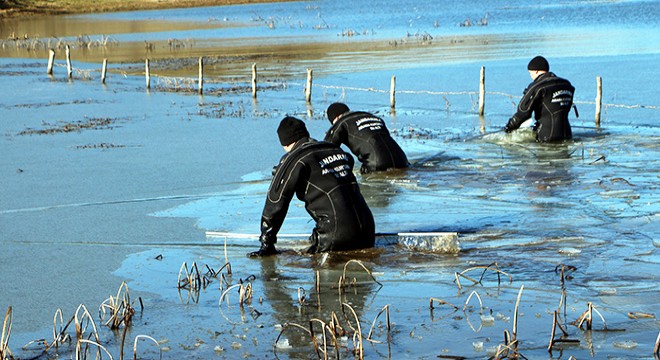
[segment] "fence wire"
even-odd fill
[[[190,88],[191,90],[198,85],[198,78],[182,77],[172,77],[150,73],[150,77],[156,80],[158,84],[164,88],[170,86],[174,89],[181,88]],[[398,94],[452,96],[462,95],[475,96],[479,95],[479,91],[442,91],[420,90],[402,90],[396,89],[394,93]],[[390,94],[391,90],[378,89],[372,87],[366,88],[336,85],[314,84],[312,88],[334,89],[343,91],[357,91]],[[606,108],[640,109],[659,110],[660,106],[656,105],[602,103],[602,107]],[[101,72],[101,70],[96,70],[92,69],[86,70],[72,69],[84,80],[91,80],[91,73]],[[495,91],[486,91],[485,95],[494,95],[506,97],[512,100],[518,100],[523,96]],[[299,86],[304,88],[307,84],[296,82],[283,82],[279,83],[268,83],[272,86],[280,86],[284,88],[291,86]],[[582,105],[596,105],[596,101],[575,100],[573,104]],[[208,79],[204,79],[205,84],[221,83]],[[67,67],[63,64],[55,63],[54,66],[61,67]],[[252,85],[246,81],[245,86]],[[127,74],[123,74],[125,78]]]

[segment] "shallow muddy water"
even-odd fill
[[[318,358],[307,328],[312,320],[316,333],[336,315],[340,326],[350,333],[328,348],[329,357],[352,358],[360,343],[352,334],[359,318],[365,358],[432,358],[452,356],[480,359],[494,355],[506,332],[517,334],[519,352],[527,358],[650,358],[660,329],[657,284],[660,271],[658,212],[659,107],[655,85],[659,55],[657,1],[616,1],[523,2],[507,7],[495,1],[451,3],[363,1],[356,5],[319,1],[60,17],[2,24],[0,126],[0,198],[0,270],[6,279],[0,287],[0,309],[13,308],[13,327],[8,346],[17,358],[73,358],[76,342],[43,352],[43,345],[26,343],[42,338],[51,343],[53,314],[61,307],[66,322],[83,303],[96,318],[97,308],[126,281],[136,313],[126,335],[125,356],[138,334],[158,339],[164,358]],[[329,125],[323,110],[335,100],[382,116],[414,165],[409,171],[357,176],[381,233],[424,231],[458,232],[460,252],[429,251],[430,237],[379,237],[375,250],[314,256],[299,254],[305,238],[280,236],[281,256],[256,260],[244,256],[258,247],[256,238],[206,236],[207,231],[256,234],[271,170],[282,154],[274,129],[286,113],[304,119],[313,137],[322,138]],[[562,145],[535,144],[527,128],[510,135],[500,133],[529,79],[525,67],[529,58],[540,53],[549,58],[552,70],[574,83],[580,118],[571,117],[575,139]],[[182,263],[207,271],[231,264],[199,291],[176,289]],[[73,78],[68,81],[60,48],[53,76],[46,76],[47,44],[72,44]],[[307,234],[313,226],[300,203],[294,201],[281,233]],[[123,328],[114,332],[97,320],[103,345],[118,359]],[[548,353],[555,309],[573,343],[556,344]],[[486,67],[486,114],[476,115],[480,67]],[[602,126],[594,126],[596,76],[603,78]],[[197,57],[205,56],[205,95],[197,95]],[[255,62],[260,70],[258,99],[251,98],[250,69]],[[307,68],[315,70],[311,104],[304,102],[304,87]],[[592,331],[573,324],[590,307],[594,306]],[[239,307],[238,283],[251,284],[252,301]],[[140,341],[140,356],[158,357],[154,343]],[[152,59],[151,91],[145,90],[144,58]],[[390,77],[396,76],[396,111],[389,109]],[[99,62],[111,58],[106,84],[101,86]],[[346,273],[350,283],[342,288],[338,280]],[[469,17],[473,26],[459,26]]]

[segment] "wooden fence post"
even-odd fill
[[[68,77],[70,80],[72,77],[72,68],[70,56],[70,46],[68,45],[67,44],[65,48],[66,60]]]
[[[55,56],[55,52],[53,48],[49,49],[49,57],[47,69],[47,73],[48,75],[52,75],[53,73],[53,68]]]
[[[257,69],[256,64],[255,62],[252,66],[252,97],[255,98],[257,97]]]
[[[101,76],[101,83],[104,84],[105,84],[107,68],[107,58],[104,58],[103,60]]]
[[[480,77],[479,98],[479,103],[478,114],[481,116],[485,115],[484,114],[485,102],[485,68],[486,67],[482,66],[480,72]]]
[[[600,125],[601,116],[602,98],[602,78],[599,76],[596,78],[597,82],[596,106],[595,111],[595,124],[598,128]]]
[[[150,62],[148,58],[145,61],[145,73],[146,87],[148,91],[150,88]]]
[[[199,57],[199,65],[198,84],[198,88],[199,94],[203,94],[203,57]]]
[[[312,69],[307,69],[307,80],[305,90],[305,94],[306,102],[308,103],[312,102],[311,101],[312,83],[313,73]]]
[[[391,109],[395,109],[396,105],[395,94],[396,80],[396,76],[392,76],[391,80],[390,95],[390,103]]]

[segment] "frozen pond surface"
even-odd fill
[[[13,308],[13,327],[9,347],[17,358],[38,356],[41,347],[20,348],[33,339],[50,338],[53,313],[61,307],[67,321],[81,303],[92,313],[126,281],[138,311],[126,338],[146,334],[160,341],[166,358],[317,358],[311,340],[302,329],[288,327],[274,352],[273,346],[285,322],[309,326],[310,318],[330,322],[333,311],[348,331],[342,301],[355,309],[365,336],[379,312],[388,305],[392,326],[389,343],[384,314],[378,318],[371,337],[383,343],[363,342],[366,358],[435,358],[440,355],[487,358],[504,342],[503,331],[512,332],[516,301],[521,288],[517,327],[520,353],[528,358],[650,358],[658,334],[660,257],[658,171],[660,135],[656,80],[660,49],[657,1],[614,1],[521,2],[511,7],[492,1],[454,3],[361,1],[358,5],[321,1],[62,17],[3,22],[0,35],[5,40],[10,32],[41,37],[30,44],[6,39],[1,50],[0,159],[0,271],[7,277],[0,288],[0,309]],[[458,231],[461,250],[457,255],[406,248],[404,239],[380,238],[375,250],[313,257],[290,252],[263,261],[247,259],[244,254],[257,248],[256,239],[206,237],[206,230],[256,234],[271,170],[282,154],[274,129],[286,113],[305,119],[313,137],[322,138],[329,125],[323,113],[329,103],[342,99],[352,108],[381,114],[416,166],[404,172],[357,176],[381,232],[418,231]],[[571,117],[575,139],[563,145],[534,144],[527,129],[508,136],[498,131],[505,124],[529,79],[525,69],[528,59],[540,53],[549,58],[552,70],[575,85],[580,118]],[[74,78],[68,82],[60,51],[54,77],[46,77],[47,39],[74,39],[81,33],[95,39],[108,34],[117,44],[73,48]],[[232,268],[199,292],[177,291],[176,282],[182,263],[219,270],[228,260]],[[294,202],[281,232],[308,233],[312,226],[300,203]],[[553,312],[559,309],[570,338],[580,343],[558,345],[548,354]],[[487,270],[480,285],[455,276],[457,272],[494,263],[510,277]],[[204,97],[195,94],[196,60],[205,55],[209,73]],[[253,288],[253,302],[240,309],[235,287],[220,301],[224,290],[246,280]],[[603,77],[604,105],[600,129],[593,122],[597,76]],[[476,115],[480,66],[486,67],[486,115]],[[116,334],[98,322],[104,345],[118,358],[121,331]],[[590,301],[597,310],[591,332],[570,324],[586,311]],[[261,68],[258,100],[251,99],[249,82],[252,63]],[[143,58],[154,58],[152,91],[144,91]],[[337,283],[346,265],[358,284],[339,294]],[[305,69],[314,68],[312,104],[304,103]],[[99,61],[113,57],[106,86],[99,85]],[[339,339],[341,358],[352,358],[353,338]],[[389,111],[390,77],[396,76],[397,108]],[[281,248],[301,249],[305,240],[280,237]],[[58,355],[69,358],[76,346],[64,345]],[[144,356],[155,356],[153,344],[143,343]],[[360,260],[374,275],[376,283],[352,259]],[[457,307],[435,303],[431,311],[429,299],[439,299]],[[464,274],[479,280],[483,268]],[[181,41],[179,49],[167,44],[172,38]],[[458,26],[469,17],[475,26]],[[58,357],[52,349],[41,358]]]

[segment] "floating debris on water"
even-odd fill
[[[607,191],[599,193],[599,195],[603,198],[612,198],[633,199],[639,199],[640,195],[632,190],[615,190],[611,191]]]
[[[615,288],[610,288],[608,289],[602,289],[599,291],[599,295],[616,295],[617,291]]]
[[[493,316],[489,314],[484,314],[480,316],[482,324],[482,325],[486,326],[490,326],[494,325],[495,320]]]
[[[634,319],[643,319],[641,318],[648,319],[654,319],[655,317],[655,315],[651,313],[633,312],[629,312],[628,315],[629,318]]]
[[[558,253],[570,256],[574,256],[580,254],[582,251],[578,249],[568,247],[570,248],[562,248],[558,250]]]
[[[55,124],[45,122],[41,124],[46,127],[43,129],[38,129],[28,128],[17,133],[17,135],[39,135],[59,133],[79,132],[86,129],[91,129],[95,130],[102,129],[112,129],[118,120],[118,119],[98,117],[87,118],[87,116],[84,121],[77,121],[67,122],[61,121]]]
[[[275,347],[280,350],[291,349],[292,347],[289,343],[288,339],[284,338],[281,338],[275,345]]]
[[[638,344],[634,341],[630,340],[626,340],[626,341],[619,342],[615,342],[614,341],[613,346],[617,348],[628,349],[632,349],[636,348]]]
[[[476,352],[482,352],[483,350],[483,345],[484,343],[480,341],[476,342],[474,342],[472,343],[473,347]]]

